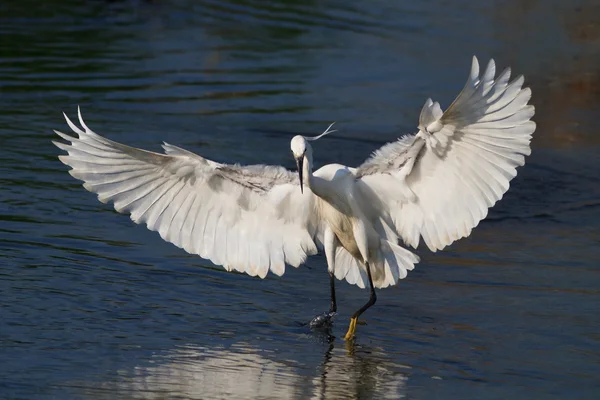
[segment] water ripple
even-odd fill
[[[357,398],[596,398],[600,339],[598,332],[600,186],[598,172],[598,32],[588,20],[597,8],[585,0],[576,8],[558,1],[491,3],[326,2],[186,1],[50,1],[45,3],[7,2],[0,16],[0,348],[3,364],[0,382],[1,398]],[[469,237],[434,255],[420,248],[421,263],[398,287],[379,292],[377,305],[367,312],[356,343],[347,346],[342,340],[350,314],[366,301],[366,292],[342,283],[338,285],[339,312],[330,331],[310,332],[306,322],[328,307],[329,288],[324,258],[314,257],[303,267],[261,280],[227,271],[168,244],[86,192],[57,159],[51,129],[67,129],[60,112],[74,115],[79,104],[92,128],[124,143],[157,151],[163,139],[218,161],[281,164],[293,169],[288,140],[295,134],[315,134],[336,120],[339,131],[315,145],[315,162],[357,165],[382,144],[414,131],[422,103],[430,96],[447,106],[464,82],[471,55],[494,56],[499,66],[510,64],[532,87],[538,127],[533,140],[533,152],[504,197]]]

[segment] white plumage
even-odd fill
[[[522,88],[523,76],[509,82],[510,68],[495,78],[495,63],[491,60],[480,78],[478,61],[474,56],[471,72],[464,89],[446,111],[442,112],[439,104],[428,99],[421,112],[417,132],[385,145],[356,169],[333,163],[313,172],[311,138],[295,136],[290,146],[298,163],[300,176],[279,166],[244,166],[219,164],[180,148],[164,143],[165,155],[123,145],[100,136],[87,127],[79,113],[80,129],[65,116],[67,122],[78,138],[55,132],[71,144],[54,143],[69,154],[58,158],[72,168],[71,175],[83,181],[86,189],[97,194],[101,202],[113,202],[117,211],[130,214],[132,220],[158,232],[163,239],[224,267],[264,278],[269,270],[282,276],[286,265],[298,266],[320,250],[325,252],[330,274],[364,288],[369,281],[367,263],[370,267],[374,286],[379,288],[397,284],[418,261],[418,256],[399,246],[399,242],[417,248],[421,237],[433,252],[469,234],[508,189],[510,181],[529,153],[531,136],[535,129],[533,106],[528,104],[532,91]]]
[[[203,158],[185,150],[165,143],[165,154],[154,153],[120,144],[98,135],[86,126],[79,112],[80,129],[65,116],[71,129],[79,135],[77,139],[56,131],[56,133],[72,144],[54,143],[60,148],[68,152],[68,156],[58,156],[62,162],[72,167],[70,174],[83,181],[86,189],[97,194],[100,202],[113,202],[117,211],[129,214],[135,223],[145,223],[150,230],[158,231],[163,239],[224,267],[264,278],[269,270],[278,275],[284,274],[285,264],[297,266],[305,261],[306,256],[318,252],[313,237],[315,232],[309,210],[312,206],[313,198],[309,193],[300,194],[297,175],[281,167],[223,165]]]
[[[510,180],[516,176],[516,167],[524,165],[524,156],[530,154],[530,140],[536,124],[529,119],[534,116],[534,107],[527,104],[531,96],[530,88],[521,89],[524,81],[522,75],[509,84],[510,69],[505,69],[495,81],[495,63],[491,60],[480,80],[478,60],[473,58],[472,70],[466,86],[446,112],[442,114],[439,104],[428,99],[421,113],[418,132],[383,147],[358,169],[359,183],[366,195],[379,202],[389,216],[388,221],[407,245],[417,247],[420,235],[432,251],[439,250],[459,239],[468,236],[473,228],[487,216],[488,208],[494,205],[508,189]],[[398,194],[398,187],[404,193]]]

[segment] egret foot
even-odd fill
[[[316,316],[310,321],[309,326],[312,329],[318,329],[331,327],[333,323],[333,317],[338,313],[330,311],[331,312],[324,312]]]
[[[344,340],[349,341],[353,339],[354,338],[357,322],[357,318],[359,317],[352,317],[350,321],[350,324],[347,332],[344,338]]]

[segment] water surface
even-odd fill
[[[4,399],[255,398],[462,398],[596,398],[600,393],[600,227],[600,31],[593,18],[600,12],[594,1],[485,1],[481,2],[335,1],[67,1],[22,1],[0,6],[0,362],[0,397]],[[74,115],[80,104],[89,126],[113,139],[155,151],[164,140],[222,162],[282,164],[293,169],[288,140],[296,133],[315,134],[336,120],[339,132],[315,144],[315,162],[356,165],[382,144],[415,129],[422,104],[429,96],[447,106],[465,82],[473,53],[524,74],[533,91],[537,127],[532,152],[508,193],[470,237],[435,255],[421,248],[422,263],[397,287],[380,291],[376,306],[369,310],[353,347],[342,341],[349,315],[367,299],[367,292],[341,282],[337,285],[340,313],[330,336],[310,332],[304,323],[329,306],[325,257],[312,257],[306,266],[263,280],[232,273],[174,247],[96,200],[77,183],[58,160],[51,129],[67,129],[60,112]]]

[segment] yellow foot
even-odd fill
[[[356,330],[357,318],[353,318],[355,317],[351,318],[350,324],[347,332],[344,338],[344,340],[348,341],[353,339],[354,338],[355,330]]]

